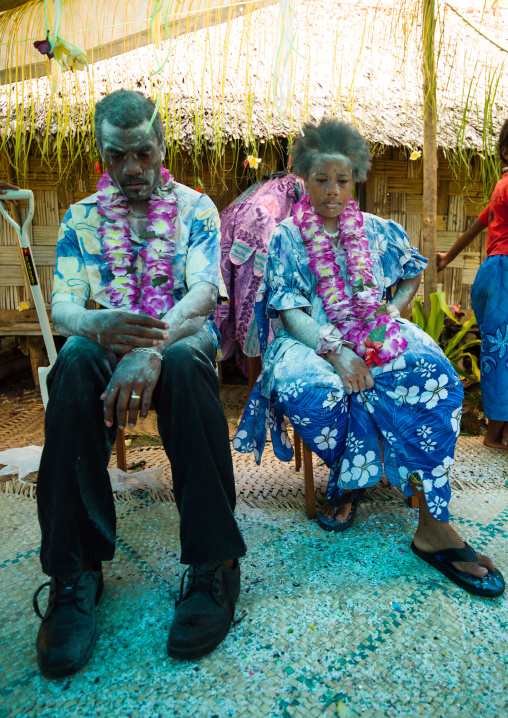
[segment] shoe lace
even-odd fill
[[[195,565],[186,569],[181,580],[179,597],[175,603],[175,609],[192,591],[200,591],[210,593],[213,599],[217,602],[215,589],[219,588],[220,579],[217,570],[219,566],[207,568],[203,566]],[[225,585],[226,596],[232,612],[232,624],[236,625],[242,621],[246,614],[245,613],[235,620],[235,601],[229,584],[226,580]],[[185,591],[184,592],[185,581],[187,576],[189,576],[189,580]],[[192,573],[189,572],[192,567],[193,569]]]
[[[179,596],[176,602],[176,607],[192,592],[198,591],[213,594],[215,586],[218,585],[219,580],[216,575],[218,566],[206,567],[198,565],[190,566],[185,570],[181,580]],[[192,572],[189,571],[192,567]]]
[[[58,608],[64,606],[74,605],[84,614],[88,613],[82,606],[84,598],[79,578],[75,580],[63,582],[56,578],[56,586],[53,601],[50,593],[50,602],[48,607],[51,609],[48,617]],[[38,602],[38,598],[42,590],[47,587],[51,587],[51,581],[43,584],[38,588],[33,597],[33,604],[35,612],[40,619],[44,620],[45,616],[41,613]]]

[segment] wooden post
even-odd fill
[[[302,441],[298,434],[294,431],[294,447],[295,469],[298,473],[302,466]]]
[[[248,361],[248,394],[249,396],[261,372],[262,366],[261,357],[247,357]]]
[[[435,43],[435,0],[423,0],[423,21],[422,25],[423,43],[423,154],[423,254],[429,261],[424,277],[424,306],[428,317],[430,313],[430,294],[437,291],[437,271],[436,262],[437,240],[437,151],[436,128],[436,80],[434,47]]]
[[[39,389],[40,387],[38,372],[39,367],[49,367],[49,361],[43,337],[41,336],[29,336],[28,339],[29,352],[31,365],[32,374],[36,388]]]
[[[303,456],[304,478],[306,511],[307,519],[315,519],[316,515],[315,500],[315,494],[313,474],[312,453],[303,440],[302,441]]]

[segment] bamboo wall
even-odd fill
[[[373,165],[366,186],[366,208],[369,212],[400,223],[407,231],[412,245],[418,248],[423,254],[422,224],[423,202],[423,171],[421,159],[411,162],[407,155],[396,148],[387,148],[382,154],[374,158]],[[473,223],[485,206],[479,165],[474,165],[471,172],[462,174],[457,178],[447,159],[440,152],[438,171],[437,249],[441,252],[447,251],[465,229]],[[476,273],[486,256],[486,246],[487,232],[485,231],[438,276],[438,291],[444,291],[448,305],[458,304],[464,309],[471,309],[470,292]],[[423,282],[418,295],[423,297]]]
[[[98,175],[93,172],[74,172],[62,178],[58,166],[41,165],[40,159],[33,155],[30,159],[25,181],[17,180],[8,173],[6,158],[0,157],[0,180],[16,182],[33,190],[35,197],[35,212],[32,228],[32,240],[34,255],[45,300],[49,304],[51,297],[57,235],[60,221],[71,203],[82,199],[95,191]],[[395,148],[387,148],[384,153],[375,158],[365,190],[365,209],[380,216],[393,219],[405,227],[413,245],[422,249],[422,199],[423,181],[421,160],[412,163],[405,154]],[[477,177],[461,177],[459,183],[446,159],[441,155],[439,165],[438,226],[438,251],[446,251],[456,239],[476,218],[484,206],[482,186]],[[16,237],[9,225],[0,216],[0,309],[17,309],[21,302],[29,300],[29,294],[26,290]],[[438,277],[441,281],[438,289],[445,291],[448,304],[460,304],[463,309],[470,308],[470,290],[476,273],[485,256],[486,231]],[[221,210],[235,198],[245,183],[242,169],[231,148],[226,148],[223,177],[227,190],[213,194],[210,172],[205,170],[199,178],[205,190]],[[170,168],[178,181],[193,187],[196,179],[191,161],[182,155],[174,159]],[[270,156],[270,162],[275,170],[274,158]],[[26,210],[21,205],[20,210],[22,217]]]

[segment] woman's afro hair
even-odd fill
[[[503,147],[508,147],[508,119],[505,120],[501,129],[498,141],[498,151],[500,159],[503,164],[507,164],[507,163],[502,154]]]
[[[306,123],[303,127],[303,135],[297,136],[292,145],[290,151],[291,168],[293,173],[305,179],[308,177],[316,157],[323,155],[342,155],[349,160],[354,181],[362,182],[366,180],[367,173],[371,165],[371,157],[368,145],[359,132],[352,124],[335,119],[323,118],[318,124]]]

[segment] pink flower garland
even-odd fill
[[[347,280],[353,291],[352,297],[346,293],[345,285],[330,237],[323,230],[323,217],[315,210],[307,196],[294,206],[293,219],[301,234],[308,257],[310,269],[318,280],[316,292],[321,299],[329,322],[334,323],[343,335],[344,339],[353,343],[357,354],[365,360],[368,366],[385,364],[399,356],[407,346],[407,341],[401,336],[399,326],[395,320],[386,313],[386,308],[378,299],[378,289],[373,273],[374,261],[370,255],[368,242],[363,227],[363,217],[352,197],[338,218],[339,241],[345,251],[347,271]]]
[[[105,290],[113,307],[124,307],[134,312],[146,314],[155,318],[161,318],[175,305],[171,291],[174,285],[172,273],[171,260],[175,253],[175,244],[173,239],[177,214],[177,198],[173,190],[174,180],[167,170],[162,167],[160,183],[149,198],[147,215],[148,223],[146,237],[148,244],[139,250],[139,255],[144,261],[144,267],[140,277],[135,274],[136,256],[132,249],[130,224],[126,217],[128,213],[128,200],[115,186],[106,171],[97,183],[98,194],[97,208],[102,220],[99,232],[103,239],[104,252],[113,278],[106,286]]]

